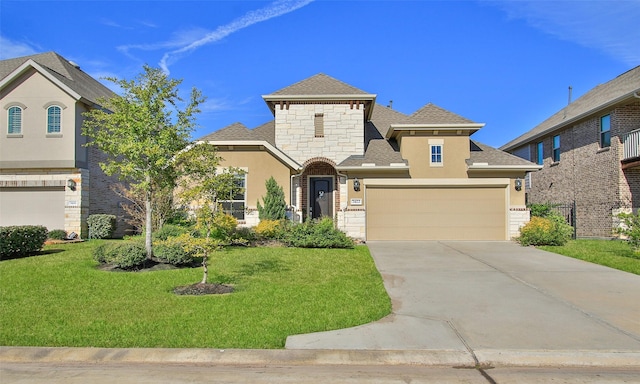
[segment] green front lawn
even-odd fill
[[[580,239],[569,241],[565,246],[542,246],[538,248],[571,257],[606,266],[628,272],[640,275],[640,254],[634,251],[626,242],[617,240],[589,240]]]
[[[391,305],[380,276],[366,247],[361,245],[354,249],[230,248],[220,252],[209,263],[209,281],[234,285],[236,292],[227,295],[180,296],[172,293],[173,287],[197,283],[202,279],[202,268],[139,272],[109,272],[98,270],[90,252],[100,241],[82,243],[46,246],[42,255],[19,259],[0,261],[0,345],[53,346],[208,348],[282,348],[288,335],[344,328],[377,320],[390,313]]]

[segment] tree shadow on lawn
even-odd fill
[[[46,249],[48,250],[44,250],[32,253],[25,255],[18,254],[5,256],[0,257],[0,261],[1,261],[24,258],[31,257],[43,256],[53,254],[64,252],[66,251],[62,249]]]

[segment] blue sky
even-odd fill
[[[183,79],[183,96],[187,98],[190,87],[198,87],[208,98],[193,136],[197,138],[238,121],[252,128],[273,119],[261,97],[318,73],[324,73],[377,96],[377,103],[385,105],[393,99],[393,108],[408,115],[429,102],[487,126],[472,136],[478,141],[497,147],[524,133],[567,104],[569,86],[573,87],[573,100],[594,87],[640,64],[640,0],[613,1],[368,1],[288,0],[264,1],[0,1],[0,59],[53,51],[79,64],[83,70],[96,78],[107,76],[130,79],[140,72],[143,64],[165,68],[172,77]]]

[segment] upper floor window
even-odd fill
[[[609,142],[611,141],[610,136],[610,115],[605,115],[600,118],[600,146],[601,148],[610,147],[611,143]]]
[[[543,142],[538,142],[536,146],[536,152],[537,164],[539,165],[543,165],[544,159],[543,148],[544,150]]]
[[[317,113],[315,114],[314,123],[314,133],[316,138],[320,138],[324,137],[324,114],[322,113]]]
[[[560,135],[557,135],[553,137],[553,161],[555,162],[559,162],[560,160]]]
[[[430,145],[430,151],[431,155],[430,160],[431,165],[442,165],[443,161],[442,153],[442,145]]]
[[[15,106],[8,109],[8,129],[7,134],[22,134],[22,108]]]
[[[47,108],[47,134],[56,133],[61,133],[61,107],[53,105]]]

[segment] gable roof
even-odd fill
[[[475,123],[468,119],[435,105],[432,103],[428,103],[415,112],[411,116],[412,122],[416,123],[433,124],[458,124]]]
[[[634,94],[640,93],[640,65],[603,84],[597,86],[529,131],[507,143],[499,148],[503,150],[512,150],[530,141],[570,125],[588,116],[604,110],[625,100],[634,98]]]
[[[325,74],[320,73],[274,92],[270,95],[285,95],[289,96],[294,95],[370,95],[368,93],[336,79]]]
[[[375,165],[375,169],[383,168],[401,170],[408,168],[407,161],[401,157],[398,144],[394,137],[387,136],[392,127],[396,127],[400,130],[439,127],[470,131],[472,133],[484,125],[470,120],[430,103],[427,104],[412,114],[408,115],[379,104],[372,100],[370,108],[370,118],[366,121],[364,129],[365,150],[363,155],[352,155],[337,165],[338,169],[358,168]],[[275,121],[272,120],[253,129],[249,129],[241,123],[235,123],[202,137],[197,140],[211,142],[216,145],[264,145],[284,161],[289,158],[276,147],[275,138]],[[318,92],[322,96],[350,95],[371,96],[367,93],[323,74],[319,74],[268,95],[273,99],[266,100],[267,96],[263,96],[268,105],[270,100],[285,100],[291,96],[315,97],[310,92]],[[479,143],[471,142],[471,157],[466,161],[471,168],[496,170],[502,165],[509,169],[524,169],[531,170],[540,169],[537,165],[497,149]]]
[[[27,56],[0,61],[0,87],[3,87],[28,70],[32,68],[41,73],[77,99],[84,99],[87,103],[98,104],[99,98],[111,98],[116,94],[105,86],[83,71],[76,65],[54,52],[47,52],[45,53]]]

